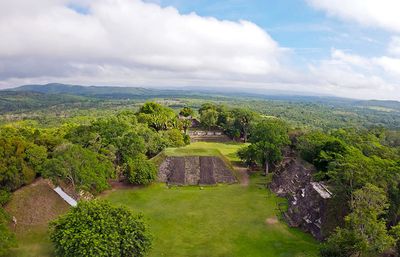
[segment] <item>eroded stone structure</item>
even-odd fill
[[[191,156],[189,157],[167,157],[161,165],[160,164],[158,177],[159,181],[174,185],[211,185],[219,183],[236,183],[237,181],[231,170],[223,160],[218,157],[208,156]]]
[[[288,210],[284,215],[289,225],[293,227],[299,227],[306,231],[311,233],[314,237],[321,240],[325,237],[323,225],[327,219],[328,211],[328,202],[332,195],[328,188],[325,184],[318,182],[312,181],[312,175],[315,171],[314,167],[292,154],[285,158],[280,166],[278,166],[270,186],[271,190],[280,196],[288,198]]]

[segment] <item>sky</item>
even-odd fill
[[[54,82],[87,85],[130,86],[175,88],[183,87],[232,88],[245,91],[257,90],[266,93],[278,90],[315,95],[329,95],[354,98],[400,100],[400,0],[190,0],[14,0],[0,2],[0,88],[14,87],[25,84]]]

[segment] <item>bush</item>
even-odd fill
[[[140,154],[135,157],[129,160],[128,161],[126,167],[126,175],[129,182],[133,184],[139,184],[143,185],[148,184],[152,182],[156,179],[157,175],[157,169],[155,165],[151,161],[147,160],[146,156],[142,154]]]
[[[181,147],[186,145],[185,138],[184,140],[184,135],[180,130],[176,129],[170,129],[172,130],[162,131],[161,137],[165,140],[167,148],[168,147]]]
[[[80,202],[77,207],[50,224],[51,230],[51,239],[54,244],[56,255],[65,257],[114,256],[128,257],[133,256],[137,257],[144,256],[151,246],[151,237],[148,232],[148,228],[141,215],[134,215],[130,210],[125,207],[114,207],[107,202],[95,200],[88,202]]]

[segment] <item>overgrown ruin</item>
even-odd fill
[[[317,239],[322,240],[325,236],[324,225],[326,222],[328,215],[328,203],[332,195],[328,188],[323,183],[312,181],[312,175],[315,171],[314,166],[302,160],[291,152],[277,168],[270,185],[270,189],[279,196],[284,197],[288,199],[288,210],[284,214],[284,216],[290,226],[294,227],[298,227],[310,233]]]
[[[221,158],[213,156],[190,156],[186,157],[167,157],[160,166],[158,177],[159,181],[174,185],[212,185],[220,183],[236,183],[237,181],[232,171],[228,166]]]

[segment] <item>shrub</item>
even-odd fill
[[[151,161],[147,160],[146,156],[142,154],[140,154],[135,157],[129,160],[128,161],[126,167],[126,175],[129,182],[133,184],[139,184],[143,185],[148,184],[152,182],[156,179],[157,175],[157,169],[155,165]]]
[[[50,224],[51,232],[51,239],[55,247],[55,252],[57,256],[67,257],[106,256],[137,257],[144,256],[151,246],[151,237],[148,232],[148,228],[141,215],[135,215],[130,210],[125,207],[116,207],[111,205],[107,202],[95,200],[88,202],[80,202],[77,207]]]

